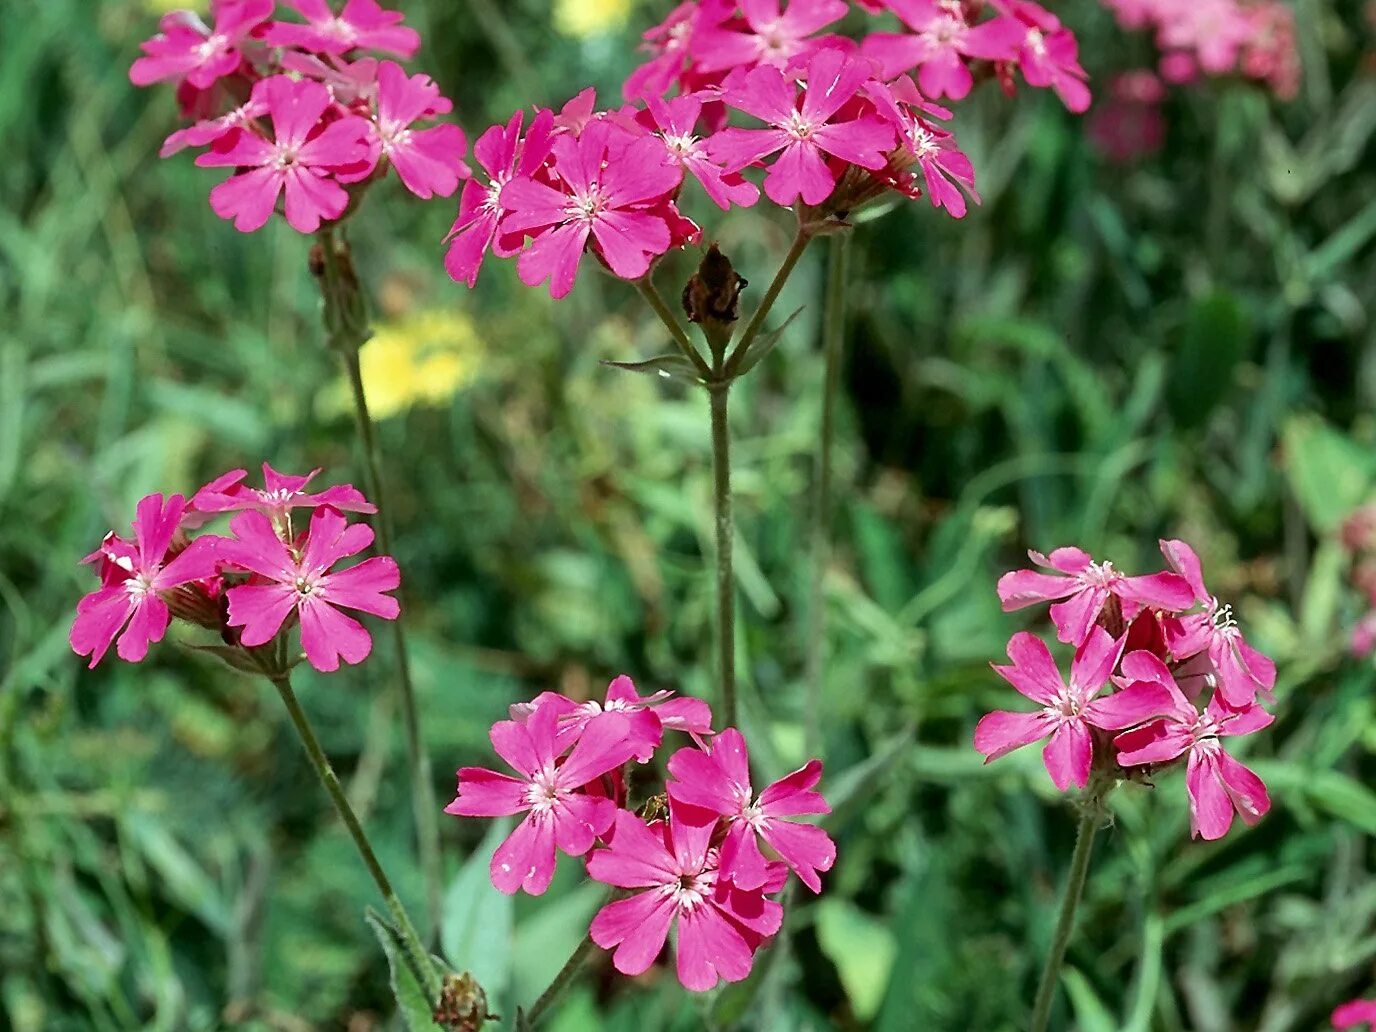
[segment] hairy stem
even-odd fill
[[[439,978],[415,927],[380,864],[365,832],[360,823],[293,690],[289,673],[271,678],[281,697],[308,757],[383,899],[401,937],[407,956],[416,976],[430,999],[437,999],[440,991]]]
[[[733,568],[733,525],[730,480],[730,434],[728,414],[729,381],[712,384],[709,391],[713,464],[713,485],[719,686],[719,696],[723,711],[723,726],[734,727],[737,722],[737,711],[735,677],[735,590]]]
[[[670,333],[671,337],[682,354],[692,363],[700,378],[705,381],[710,379],[712,371],[668,306],[648,274],[635,283],[639,292]]]
[[[379,507],[374,522],[380,552],[393,555],[390,513],[375,425],[370,414],[359,361],[359,349],[369,336],[364,300],[348,257],[347,245],[341,246],[330,230],[320,231],[325,327],[332,347],[339,352],[351,388],[357,433],[364,460],[365,486],[369,498]],[[416,696],[411,672],[403,619],[391,620],[410,773],[413,816],[416,827],[417,846],[426,886],[430,933],[438,935],[440,917],[441,869],[437,808],[429,757],[421,740]]]
[[[739,339],[727,363],[727,370],[732,371],[737,368],[751,345],[763,328],[766,319],[787,280],[813,237],[812,233],[804,226],[800,225],[789,250]]]
[[[1052,1007],[1066,950],[1073,930],[1076,913],[1087,878],[1093,844],[1102,815],[1098,800],[1094,799],[1084,806],[1080,819],[1067,882],[1051,946],[1040,980],[1035,1000],[1030,1028],[1031,1032],[1046,1032],[1050,1021]]]
[[[537,1023],[580,972],[595,945],[590,935],[582,940],[548,986],[528,1011],[524,1015],[527,1023],[533,1028]]]
[[[830,553],[829,517],[831,496],[832,452],[836,398],[839,383],[845,323],[847,260],[849,233],[832,236],[829,247],[823,331],[824,366],[822,407],[809,533],[811,558],[806,648],[807,724],[806,742],[809,754],[815,752],[819,738],[820,709],[826,656],[826,620],[824,594],[824,576]]]

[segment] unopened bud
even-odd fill
[[[698,270],[687,282],[682,293],[682,305],[689,320],[700,325],[715,354],[722,351],[730,341],[739,317],[740,292],[748,285],[748,281],[737,273],[731,261],[715,244],[709,246],[700,263]]]
[[[488,1013],[488,1002],[484,989],[469,972],[458,974],[449,973],[444,977],[440,996],[433,1014],[434,1022],[449,1032],[478,1032],[488,1020],[497,1020],[500,1016]]]

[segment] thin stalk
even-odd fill
[[[293,690],[289,673],[271,678],[281,697],[309,759],[351,838],[364,864],[382,896],[401,938],[408,960],[430,999],[437,999],[441,988],[438,976],[416,929],[380,864],[365,832],[360,823]]]
[[[735,590],[733,568],[733,527],[730,479],[730,434],[728,412],[729,380],[712,384],[709,390],[713,463],[713,485],[719,677],[719,694],[723,710],[723,726],[734,727],[737,721],[737,709],[735,679]]]
[[[636,282],[638,291],[668,330],[676,345],[684,356],[691,362],[701,378],[705,381],[711,379],[712,371],[683,328],[671,311],[648,274]]]
[[[325,326],[331,345],[339,352],[351,390],[357,434],[364,459],[365,488],[379,511],[374,520],[378,546],[383,554],[393,555],[389,505],[375,425],[370,415],[359,359],[359,349],[369,336],[364,299],[351,269],[345,269],[331,231],[321,231],[325,307]],[[418,854],[425,881],[430,932],[437,937],[440,923],[441,871],[438,813],[429,757],[421,740],[416,696],[409,661],[404,622],[399,619],[390,621],[395,650],[410,773],[413,816],[416,828]]]
[[[531,1027],[535,1025],[580,972],[595,945],[590,935],[582,940],[548,986],[528,1011],[524,1013],[525,1020]]]
[[[807,747],[809,755],[815,751],[819,738],[819,718],[826,654],[826,620],[824,594],[824,576],[830,553],[829,515],[832,492],[832,452],[836,397],[838,389],[844,337],[847,265],[849,233],[832,236],[829,247],[823,332],[824,366],[822,409],[809,537],[811,557],[806,654]]]
[[[1102,814],[1096,800],[1091,800],[1082,810],[1068,878],[1050,950],[1041,977],[1035,1000],[1030,1028],[1031,1032],[1046,1032],[1065,954],[1073,929],[1076,913],[1087,878],[1094,839]]]
[[[756,337],[763,328],[765,320],[797,263],[813,238],[813,234],[800,224],[789,250],[739,339],[727,364],[728,370],[735,370]]]

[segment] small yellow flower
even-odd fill
[[[632,6],[632,0],[556,0],[553,15],[555,27],[564,35],[579,38],[586,38],[612,32],[620,28],[627,22]]]
[[[380,324],[358,355],[371,415],[380,421],[403,412],[414,406],[443,404],[474,378],[480,358],[481,341],[471,320],[461,313],[439,309],[410,314],[394,322]],[[349,387],[342,380],[331,387],[321,405],[336,413],[349,407]]]

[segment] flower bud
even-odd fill
[[[748,281],[737,273],[729,258],[714,244],[709,246],[700,263],[698,270],[687,282],[682,293],[682,305],[689,320],[701,326],[715,355],[722,354],[732,338],[739,315],[740,292],[748,285]]]
[[[484,989],[469,972],[461,974],[447,974],[443,981],[440,997],[433,1013],[434,1022],[450,1032],[478,1032],[488,1020],[495,1020],[500,1016],[488,1013],[488,1002]]]

